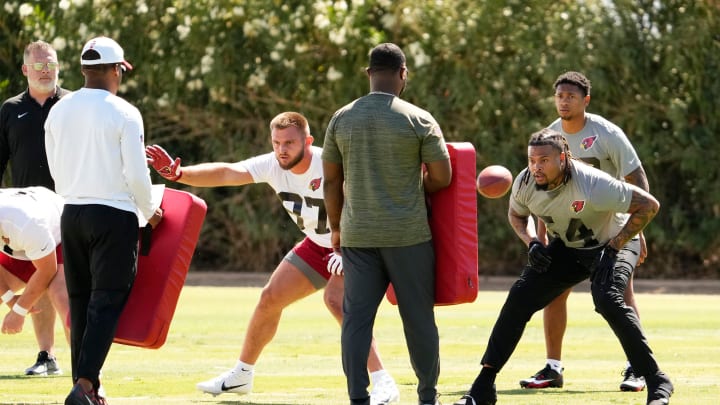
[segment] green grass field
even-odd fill
[[[226,395],[214,397],[195,391],[195,382],[213,377],[234,365],[239,352],[245,326],[260,292],[260,288],[238,287],[184,287],[166,345],[155,351],[114,344],[103,371],[103,380],[110,404],[347,404],[345,383],[340,360],[339,327],[325,310],[321,294],[315,294],[287,309],[276,338],[266,349],[256,367],[254,392],[247,396]],[[522,390],[516,381],[532,374],[544,365],[544,345],[540,312],[532,319],[515,353],[498,377],[499,404],[641,404],[645,404],[646,393],[625,393],[618,390],[625,361],[620,347],[610,329],[592,308],[591,297],[586,293],[572,293],[569,303],[569,323],[564,346],[565,384],[564,389]],[[712,405],[720,403],[720,295],[673,295],[637,294],[644,328],[661,366],[672,378],[676,389],[671,404]],[[467,389],[479,370],[478,362],[506,293],[481,291],[476,303],[436,308],[441,339],[441,374],[438,387],[443,404],[451,404]],[[63,338],[58,341],[57,355],[66,375],[54,377],[24,377],[21,372],[35,360],[36,346],[29,322],[21,335],[0,335],[0,404],[60,404],[71,387],[69,349]],[[385,301],[380,309],[376,325],[376,334],[385,365],[401,387],[401,404],[416,404],[415,378],[409,363],[397,309]]]

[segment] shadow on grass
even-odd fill
[[[618,390],[602,390],[598,391],[592,390],[573,390],[552,388],[548,389],[524,389],[520,388],[516,389],[497,390],[497,396],[531,397],[536,396],[539,398],[546,397],[544,398],[561,396],[584,395],[591,393],[599,394],[606,393],[616,393]],[[453,392],[443,392],[441,399],[447,402],[449,398],[453,398],[458,399],[467,393],[467,391],[457,391]]]
[[[192,401],[195,403],[210,403],[220,405],[295,405],[295,404],[280,402],[265,402],[263,401],[259,402],[256,400],[224,400],[220,401],[211,399],[204,399],[197,401]]]
[[[66,378],[69,376],[63,374],[43,376],[44,375],[35,375],[13,374],[0,374],[0,381],[5,380],[20,380],[43,379]]]

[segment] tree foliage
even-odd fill
[[[136,69],[126,77],[121,94],[140,108],[146,121],[147,142],[161,144],[188,164],[209,161],[236,161],[270,150],[268,122],[278,111],[297,110],[308,116],[317,144],[321,144],[327,120],[336,109],[368,91],[364,70],[369,49],[384,40],[398,43],[408,55],[410,81],[404,97],[434,113],[449,141],[470,141],[477,149],[478,168],[499,163],[517,173],[524,167],[527,136],[555,119],[552,82],[564,70],[580,70],[594,82],[590,110],[611,119],[625,130],[642,158],[653,191],[663,208],[646,232],[651,253],[642,276],[693,277],[717,276],[720,250],[720,165],[714,163],[720,126],[716,97],[720,92],[720,10],[715,2],[686,0],[564,0],[560,1],[420,0],[273,1],[263,0],[156,0],[152,1],[64,0],[59,1],[6,2],[0,18],[0,97],[4,99],[21,91],[25,85],[19,68],[25,43],[39,38],[52,43],[61,57],[63,86],[75,90],[83,85],[78,62],[81,45],[96,34],[115,37]],[[196,266],[268,272],[300,235],[266,186],[257,185],[238,188],[196,189],[173,185],[197,193],[209,203],[209,214],[197,249]],[[506,200],[478,200],[481,270],[486,274],[516,273],[525,251],[506,222]]]

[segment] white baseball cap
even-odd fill
[[[90,65],[107,64],[120,63],[124,70],[132,70],[133,68],[131,64],[124,59],[124,52],[121,46],[112,39],[104,36],[102,37],[97,37],[90,40],[84,45],[81,55],[81,65]],[[96,52],[86,53],[91,50]]]

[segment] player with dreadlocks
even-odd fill
[[[624,303],[623,294],[631,272],[622,247],[648,224],[658,211],[659,203],[652,195],[638,187],[618,180],[603,172],[570,157],[567,143],[559,131],[544,129],[530,136],[528,151],[528,166],[516,177],[511,194],[508,219],[516,234],[529,248],[527,265],[511,289],[494,327],[481,362],[482,369],[468,392],[455,405],[496,404],[497,398],[494,382],[497,374],[509,359],[532,315],[566,290],[589,277],[595,310],[603,316],[618,338],[636,373],[645,377],[648,385],[647,405],[667,405],[674,388],[668,377],[660,370],[634,311]],[[545,222],[551,241],[547,247],[538,242],[533,214]]]
[[[533,133],[529,141],[529,146],[543,146],[547,145],[552,147],[560,153],[564,153],[566,164],[562,165],[562,176],[557,177],[562,184],[566,184],[569,180],[571,176],[572,157],[567,141],[561,134],[546,130],[542,130],[535,133]],[[533,175],[532,171],[525,170],[522,177],[520,187],[528,184]],[[541,184],[536,183],[535,186],[538,190],[547,190],[552,187],[547,183]]]
[[[586,111],[591,99],[591,81],[583,74],[572,70],[559,75],[553,86],[555,102],[558,118],[547,127],[561,133],[566,140],[573,157],[605,172],[618,179],[637,186],[646,191],[650,189],[647,177],[641,161],[628,137],[621,128],[603,117]],[[562,346],[567,324],[567,301],[572,289],[567,289],[543,309],[543,324],[545,337],[546,359],[545,366],[529,378],[525,378],[519,381],[521,387],[536,389],[562,387],[564,383],[562,357]],[[648,251],[643,233],[641,232],[625,244],[621,250],[626,250],[627,266],[631,267],[630,277],[624,292],[625,304],[633,308],[639,317],[638,306],[634,296],[633,277],[636,268],[645,261]],[[641,376],[637,376],[629,360],[623,369],[623,380],[620,385],[621,391],[641,392],[645,387],[645,381]],[[537,234],[541,243],[548,244],[545,224],[538,220]],[[535,252],[543,252],[536,248]]]

